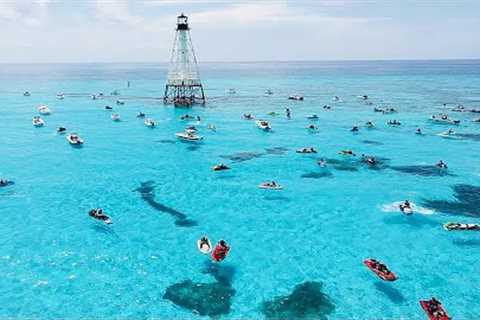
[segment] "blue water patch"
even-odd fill
[[[393,170],[409,174],[423,176],[455,176],[448,170],[446,170],[438,167],[434,165],[407,165],[405,166],[391,166],[390,168]]]
[[[438,200],[424,200],[423,202],[424,206],[434,209],[437,211],[443,212],[455,215],[460,215],[476,217],[480,217],[480,187],[476,186],[463,184],[453,186],[454,194],[456,201]]]
[[[267,301],[262,304],[262,311],[266,319],[313,319],[326,320],[330,314],[334,311],[335,307],[329,296],[322,292],[322,283],[311,281],[307,281],[296,286],[289,295],[277,297],[271,301]]]

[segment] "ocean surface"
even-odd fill
[[[480,61],[458,61],[204,63],[199,66],[207,97],[207,105],[178,110],[161,102],[167,69],[167,64],[88,64],[0,65],[0,176],[16,182],[0,189],[0,318],[85,319],[195,319],[206,318],[237,319],[427,319],[418,301],[435,296],[455,320],[480,318],[480,232],[445,231],[442,226],[446,222],[480,223],[480,123],[472,122],[480,113],[451,111],[460,104],[467,110],[480,108]],[[196,241],[205,234],[215,243],[224,238],[232,249],[223,263],[213,263],[197,250]],[[400,278],[394,282],[384,282],[362,264],[367,257],[381,260]],[[178,141],[174,134],[193,124],[205,140],[197,144]],[[55,129],[61,125],[85,139],[83,148],[73,148]],[[47,125],[37,129],[31,122],[41,104],[48,104],[53,114],[43,117]],[[114,222],[109,227],[89,217],[88,210],[101,206]],[[431,114],[445,113],[462,122],[457,127],[429,122]],[[272,132],[263,132],[241,115],[248,113],[271,122]],[[398,201],[411,200],[417,210],[408,217],[397,209]],[[155,129],[147,128],[136,115],[140,110],[159,123]],[[273,179],[285,188],[280,191],[258,189],[259,184]],[[371,167],[360,160],[362,154],[376,156],[380,163]],[[104,105],[111,105],[122,121],[113,122]],[[372,110],[386,106],[396,108],[399,113],[383,114]],[[223,161],[232,169],[215,173],[211,167]],[[312,146],[318,154],[297,154],[295,149]],[[200,123],[179,120],[185,114],[202,117]],[[437,135],[453,127],[457,135],[447,138]],[[342,149],[353,149],[357,157],[346,157],[339,154]],[[440,159],[449,164],[446,171],[434,167]],[[303,94],[304,101],[287,100],[290,94]],[[397,128],[385,124],[394,118],[402,123]],[[90,94],[105,93],[104,99],[91,100]],[[305,128],[312,122],[319,128],[312,133]],[[375,129],[365,128],[365,121],[374,121]],[[328,164],[324,169],[316,163],[322,157]],[[290,120],[284,115],[287,106],[293,112]],[[361,128],[357,134],[349,131],[355,124]],[[63,101],[56,98],[58,92],[66,93]],[[424,135],[415,135],[417,126],[423,129]],[[216,132],[207,129],[208,124],[216,125]],[[318,122],[306,117],[317,113]],[[117,98],[125,101],[125,105],[115,105]],[[265,97],[264,90],[271,89],[273,94]],[[116,89],[120,96],[109,96]]]

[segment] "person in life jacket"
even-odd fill
[[[230,248],[224,240],[220,240],[215,247],[215,248],[213,251],[211,256],[214,261],[219,262],[225,259],[230,249]]]

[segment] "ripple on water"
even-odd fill
[[[335,308],[335,306],[327,295],[322,292],[322,284],[318,282],[310,281],[297,285],[289,295],[276,297],[274,300],[264,302],[261,307],[263,313],[267,319],[312,319],[325,320],[329,314],[333,312]]]

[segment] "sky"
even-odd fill
[[[0,63],[100,62],[165,62],[169,60],[175,32],[176,16],[183,12],[189,17],[192,39],[199,61],[276,61],[299,60],[366,60],[389,59],[469,59],[480,58],[480,0],[261,0],[205,1],[201,0],[0,0]]]

